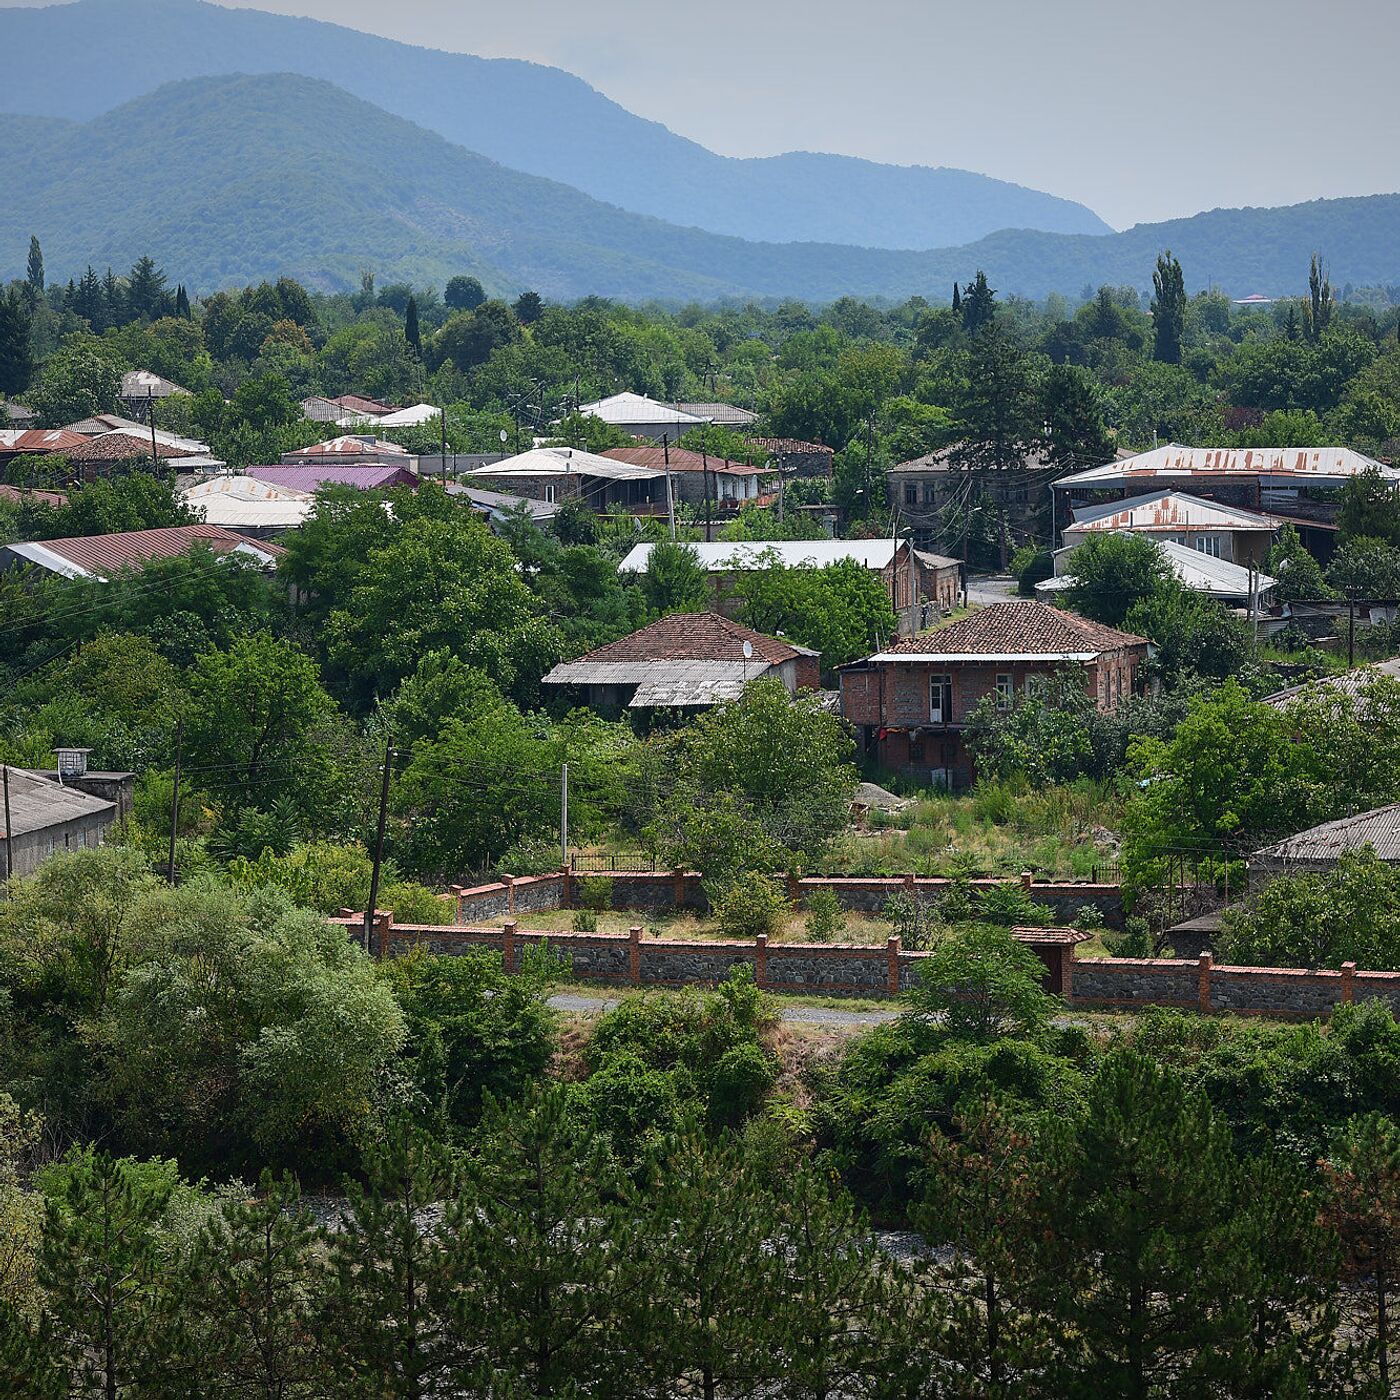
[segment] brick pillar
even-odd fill
[[[1354,1001],[1354,979],[1357,966],[1355,962],[1343,962],[1340,969],[1341,979],[1340,1001],[1344,1004],[1348,1004]]]
[[[561,889],[561,902],[560,907],[564,909],[572,909],[574,905],[574,890],[575,878],[569,867],[565,866],[562,870]]]
[[[754,954],[755,966],[755,982],[758,987],[763,988],[767,986],[767,945],[768,939],[766,934],[758,934],[755,939],[755,950]]]
[[[629,931],[629,979],[633,985],[639,985],[641,981],[641,942],[643,930],[641,926],[630,926]]]
[[[912,896],[915,891],[915,884],[916,878],[914,874],[910,873],[902,877],[904,891]]]
[[[799,877],[791,871],[786,875],[787,893],[790,906],[795,910],[801,909],[801,893]]]
[[[392,911],[386,911],[375,909],[373,921],[373,945],[376,957],[382,959],[389,955],[390,951],[393,917]]]
[[[685,907],[685,870],[676,869],[671,872],[672,876],[672,906],[679,910]]]
[[[1029,870],[1023,870],[1020,874],[1020,880],[1022,888],[1027,892],[1031,891],[1034,879],[1033,872]]]
[[[459,925],[464,922],[462,899],[464,887],[460,885],[454,885],[450,887],[454,901],[455,921]]]
[[[503,970],[507,973],[514,973],[517,969],[517,961],[516,936],[517,922],[513,919],[503,922]]]
[[[1073,1001],[1073,970],[1075,962],[1075,947],[1071,945],[1061,949],[1062,958],[1061,969],[1061,994],[1063,999],[1067,1004]]]
[[[507,912],[514,915],[516,909],[514,883],[515,877],[506,873],[499,878],[506,888],[507,900]]]
[[[887,965],[887,991],[892,995],[898,994],[900,990],[900,972],[901,938],[896,935],[887,939],[886,951]]]
[[[1198,988],[1199,1008],[1204,1014],[1211,1011],[1211,974],[1213,962],[1212,954],[1208,952],[1201,952],[1198,958]]]

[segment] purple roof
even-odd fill
[[[380,490],[399,485],[417,487],[420,483],[419,477],[402,467],[375,465],[328,465],[294,466],[250,466],[246,471],[246,476],[277,486],[314,493],[324,485],[344,485],[366,490]]]

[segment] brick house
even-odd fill
[[[737,698],[751,680],[779,678],[791,694],[820,687],[820,658],[817,652],[752,630],[714,613],[672,614],[570,662],[558,664],[542,678],[544,687],[570,689],[592,708],[613,714],[625,709],[640,710],[705,707]]]
[[[1110,710],[1133,691],[1139,669],[1148,656],[1148,641],[1037,601],[1008,601],[990,605],[936,629],[898,641],[873,656],[840,669],[842,714],[857,728],[864,751],[886,768],[905,771],[937,784],[966,787],[974,778],[973,761],[962,739],[969,715],[986,696],[996,696],[999,705],[1010,707],[1018,694],[1036,694],[1054,673],[1068,666],[1082,667],[1086,689],[1101,710]]]

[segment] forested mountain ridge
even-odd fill
[[[756,244],[633,214],[552,181],[510,170],[325,83],[280,73],[176,82],[81,125],[0,116],[0,136],[8,153],[6,201],[0,207],[0,278],[21,275],[29,234],[39,234],[53,278],[77,276],[88,263],[124,267],[154,248],[175,277],[200,291],[287,273],[325,290],[351,287],[367,266],[389,279],[442,283],[452,273],[476,273],[492,292],[530,287],[556,300],[595,294],[627,300],[797,296],[822,303],[847,294],[896,298],[937,294],[981,267],[1001,292],[1036,296],[1106,283],[1145,286],[1158,250],[1170,246],[1182,261],[1191,288],[1214,284],[1231,294],[1300,292],[1311,251],[1324,249],[1335,284],[1400,282],[1400,195],[1314,202],[1285,209],[1222,210],[1103,237],[1005,231],[961,248],[916,253],[821,244]]]
[[[747,161],[723,156],[626,110],[571,73],[537,64],[419,48],[328,23],[183,0],[82,0],[73,4],[0,11],[0,52],[53,60],[11,64],[0,95],[0,110],[87,120],[177,78],[283,71],[328,80],[383,108],[515,169],[556,179],[623,208],[720,233],[763,241],[814,241],[919,249],[962,243],[1004,227],[1099,234],[1109,227],[1082,204],[964,170],[886,165],[844,156],[798,152]],[[53,78],[61,58],[63,80]]]

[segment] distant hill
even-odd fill
[[[999,229],[1026,228],[1073,233],[1107,233],[1108,226],[1081,204],[962,170],[891,166],[840,156],[796,153],[749,161],[724,157],[629,112],[568,72],[520,61],[482,58],[418,48],[322,22],[182,0],[81,0],[64,6],[0,9],[0,53],[7,54],[0,111],[86,120],[176,79],[233,73],[293,72],[327,81],[509,167],[561,181],[623,208],[719,233],[761,241],[821,241],[894,248],[925,249],[963,243]]]
[[[86,263],[123,269],[146,251],[159,258],[173,277],[200,291],[286,273],[323,288],[353,287],[366,266],[385,279],[443,282],[454,272],[475,272],[493,292],[529,287],[560,300],[594,293],[626,300],[793,295],[821,303],[846,294],[900,298],[917,293],[941,300],[952,283],[983,268],[1000,292],[1037,296],[1106,282],[1148,286],[1155,254],[1169,245],[1181,259],[1190,289],[1212,282],[1231,293],[1301,291],[1311,250],[1323,249],[1336,284],[1400,282],[1400,195],[1318,202],[1283,209],[1218,211],[1102,237],[1006,231],[960,248],[910,253],[836,245],[746,242],[629,213],[557,183],[510,170],[326,84],[290,75],[224,77],[175,83],[84,124],[0,116],[0,140],[6,152],[5,191],[0,203],[0,279],[22,275],[30,233],[39,234],[51,281],[79,274]]]

